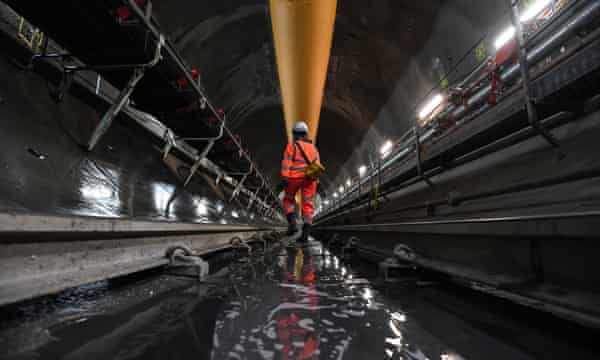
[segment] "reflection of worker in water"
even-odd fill
[[[306,258],[306,264],[303,250],[299,247],[294,254],[290,253],[293,258],[293,262],[284,261],[281,265],[283,269],[286,280],[306,290],[299,293],[304,295],[300,297],[293,287],[288,287],[285,301],[303,305],[297,309],[281,310],[277,315],[277,337],[282,347],[281,351],[282,359],[290,359],[299,360],[316,359],[318,355],[317,351],[320,343],[320,332],[318,328],[318,300],[315,287],[315,275],[310,256]],[[288,268],[289,262],[294,267]],[[309,324],[305,319],[311,319]]]
[[[319,153],[316,147],[308,138],[308,127],[306,123],[302,122],[297,122],[293,129],[293,141],[286,146],[284,153],[281,170],[282,182],[285,193],[283,201],[283,206],[288,219],[288,235],[291,235],[297,231],[294,213],[295,207],[295,197],[297,192],[301,191],[301,210],[303,218],[302,241],[307,241],[312,223],[314,211],[314,206],[313,202],[317,191],[318,180],[307,177],[306,170],[311,163],[320,161]]]

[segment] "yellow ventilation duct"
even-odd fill
[[[316,140],[325,83],[330,53],[337,6],[337,0],[270,0],[270,12],[274,38],[280,85],[282,96],[287,133],[290,139],[292,128],[295,122],[301,120],[306,121],[310,130],[310,138]]]

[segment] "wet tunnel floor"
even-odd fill
[[[507,305],[485,296],[458,289],[415,274],[408,274],[389,284],[377,276],[376,266],[350,258],[342,260],[316,242],[305,245],[276,244],[265,254],[257,250],[250,258],[232,253],[222,254],[211,261],[213,268],[219,268],[204,283],[182,276],[162,272],[91,284],[50,297],[0,310],[3,321],[0,327],[0,357],[8,359],[354,359],[576,359],[599,358],[593,339],[595,333],[543,315]]]

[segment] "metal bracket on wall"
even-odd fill
[[[267,204],[268,194],[267,194],[262,201],[263,208],[265,209],[265,213],[268,208],[266,207],[268,206]]]
[[[240,180],[234,190],[230,199],[231,202],[238,195],[242,188],[244,183],[249,175],[254,171],[254,165],[251,161],[250,163],[250,167],[248,171],[244,173],[234,173],[229,175],[243,175],[242,179]]]
[[[117,65],[113,65],[93,67],[65,67],[65,71],[94,70],[115,70],[127,68],[134,68],[133,73],[126,86],[121,91],[114,102],[110,107],[96,127],[93,132],[88,143],[87,149],[91,151],[106,132],[112,123],[114,119],[120,112],[123,107],[129,102],[129,98],[133,92],[137,84],[142,78],[146,69],[153,67],[161,60],[161,50],[165,42],[164,37],[161,35],[156,47],[155,53],[153,59],[149,62],[145,64]]]
[[[33,69],[35,64],[38,60],[45,59],[59,59],[62,61],[69,59],[73,57],[73,55],[68,53],[54,53],[46,54],[48,53],[44,53],[40,54],[34,54],[30,59],[29,63],[26,67],[27,70],[31,70]]]
[[[214,145],[216,141],[222,137],[224,133],[225,122],[224,119],[221,123],[218,135],[214,137],[200,138],[182,138],[182,140],[187,141],[208,141],[207,144],[199,155],[190,169],[190,173],[184,183],[184,187],[187,186],[200,166],[203,159],[204,160]],[[216,182],[218,184],[222,176],[220,174]]]
[[[535,100],[532,95],[529,70],[529,65],[527,59],[527,45],[523,35],[519,11],[519,0],[507,0],[511,9],[511,18],[512,24],[515,30],[515,38],[518,50],[518,57],[522,79],[523,93],[525,98],[529,124],[553,147],[559,147],[559,143],[557,139],[539,122],[537,110],[535,106]]]
[[[215,185],[219,185],[220,181],[223,179],[224,175],[222,174],[218,174],[217,178],[215,180]]]
[[[421,155],[420,136],[419,132],[418,127],[416,124],[413,129],[414,129],[415,146],[416,158],[417,171],[420,178],[427,183],[428,186],[432,187],[434,185],[433,184],[429,178],[424,174],[422,166]]]
[[[250,198],[247,209],[249,210],[252,206],[254,202],[257,198],[260,191],[264,186],[265,185],[265,181],[264,178],[261,177],[262,182],[261,184]]]
[[[175,136],[172,131],[169,130],[171,129],[166,129],[164,135],[165,145],[163,148],[163,155],[162,157],[163,161],[166,160],[169,154],[172,149],[176,144]]]

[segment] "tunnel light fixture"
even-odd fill
[[[346,182],[346,186],[349,187],[353,184],[352,183],[351,179],[348,179]]]
[[[541,0],[537,1],[526,10],[524,11],[520,17],[520,22],[525,22],[529,21],[542,12],[545,8],[551,4],[552,0]]]
[[[344,192],[344,187],[341,185],[338,189],[338,190],[340,193],[340,194]]]
[[[527,22],[531,20],[539,14],[548,6],[551,4],[552,0],[538,0],[520,15],[520,22]],[[514,26],[510,26],[510,27],[503,31],[497,38],[494,43],[496,50],[500,49],[510,41],[515,35],[516,31]]]
[[[205,199],[201,199],[199,200],[197,199],[193,202],[195,202],[196,208],[196,212],[197,216],[204,216],[208,215],[209,211],[208,209],[207,202]]]
[[[514,37],[516,31],[514,27],[512,26],[507,29],[501,33],[495,41],[494,45],[495,45],[496,50],[500,49]]]
[[[325,200],[324,203],[325,205],[329,205],[330,201],[329,203],[329,200]]]
[[[443,99],[442,95],[440,94],[436,94],[427,104],[426,103],[418,114],[420,119],[424,119],[428,116],[442,103]]]
[[[366,173],[367,169],[368,168],[364,165],[361,165],[358,169],[359,175],[362,176]]]
[[[338,197],[338,193],[336,192],[334,192],[333,195],[334,198],[337,198]]]
[[[393,147],[393,145],[392,141],[388,140],[382,145],[382,146],[380,150],[382,157],[386,157],[391,151]]]
[[[373,295],[370,288],[365,288],[364,290],[363,297],[368,300],[373,298]]]

